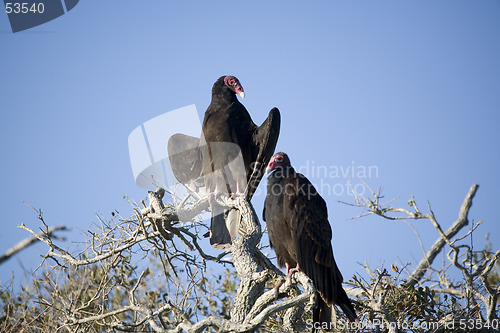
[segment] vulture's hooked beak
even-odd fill
[[[244,91],[239,91],[237,92],[240,97],[243,98],[245,97],[245,95]]]
[[[266,174],[267,175],[274,170],[275,166],[273,162],[270,162],[266,168],[265,172]]]

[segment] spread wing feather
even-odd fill
[[[253,150],[252,167],[248,176],[248,180],[246,192],[246,198],[250,201],[264,174],[266,168],[274,152],[278,139],[280,128],[280,113],[277,108],[273,108],[266,119],[254,132],[252,136],[253,146]]]
[[[201,170],[202,162],[201,151],[199,146],[200,142],[199,138],[194,137],[178,133],[171,136],[167,145],[169,159],[173,173],[177,180],[191,190],[197,193],[197,188],[204,186],[203,178],[201,176]]]

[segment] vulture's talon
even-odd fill
[[[275,296],[276,299],[280,298],[279,297],[279,289],[283,284],[286,280],[285,278],[281,277],[280,276],[279,280],[274,288]]]
[[[298,263],[297,262],[297,266],[294,268],[288,270],[287,275],[287,279],[290,284],[292,284],[292,278],[295,273],[299,272],[300,268]]]

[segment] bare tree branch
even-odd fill
[[[60,305],[45,299],[44,304],[65,313],[65,320],[60,327],[70,330],[83,328],[94,323],[119,330],[127,331],[146,324],[155,332],[201,332],[209,326],[223,332],[249,332],[258,328],[271,316],[281,311],[287,311],[284,323],[288,328],[304,327],[300,323],[305,303],[308,310],[316,303],[316,292],[311,280],[302,273],[295,274],[294,279],[281,285],[279,289],[279,301],[273,289],[266,291],[267,282],[284,274],[257,248],[262,236],[261,225],[251,203],[241,196],[234,200],[224,195],[218,195],[211,197],[222,207],[238,209],[242,215],[241,228],[245,232],[234,240],[229,250],[232,254],[232,262],[221,260],[228,252],[222,253],[216,257],[206,254],[198,242],[198,233],[190,230],[194,225],[181,227],[179,217],[194,219],[200,212],[210,210],[208,198],[204,197],[189,205],[184,199],[182,208],[164,205],[162,199],[165,191],[159,187],[157,190],[148,192],[149,204],[142,209],[134,206],[135,218],[125,220],[114,227],[98,215],[102,231],[97,233],[91,233],[91,238],[85,250],[76,256],[58,246],[47,233],[39,235],[24,225],[18,226],[29,232],[38,240],[48,245],[49,250],[45,257],[52,259],[60,266],[58,259],[72,267],[87,266],[94,264],[103,265],[105,274],[96,290],[89,293],[86,286],[81,286],[76,297],[69,300],[62,300]],[[110,310],[99,308],[93,311],[88,310],[100,299],[110,297],[114,286],[108,286],[112,278],[110,272],[127,257],[124,253],[136,246],[141,246],[146,242],[153,244],[155,248],[165,253],[165,275],[168,276],[168,269],[178,276],[174,261],[177,257],[186,263],[184,270],[191,279],[186,286],[179,282],[178,290],[174,295],[183,295],[181,299],[165,301],[163,305],[151,309],[136,294],[142,285],[146,285],[145,278],[149,271],[143,271],[133,285],[127,289],[127,301],[121,301],[122,305]],[[185,310],[188,297],[195,292],[196,283],[190,264],[196,263],[195,257],[177,248],[179,242],[185,246],[187,250],[196,252],[205,260],[234,265],[240,280],[230,312],[230,319],[210,315],[195,322]],[[82,303],[74,302],[84,295],[88,295],[88,299]],[[46,226],[41,211],[35,210],[44,226]],[[124,316],[135,320],[125,322],[118,319]]]
[[[47,232],[43,231],[39,233],[34,236],[27,238],[19,242],[15,245],[6,251],[0,258],[0,264],[1,264],[22,250],[33,244],[37,242],[42,238],[48,238],[52,236],[55,231],[63,230],[67,230],[67,227],[63,225],[60,226],[50,227]]]
[[[56,262],[36,285],[44,287],[35,302],[40,308],[22,328],[33,332],[39,328],[31,322],[42,322],[50,312],[50,331],[89,332],[115,331],[182,332],[205,332],[209,331],[246,333],[276,330],[291,332],[302,332],[306,329],[304,312],[315,305],[317,296],[311,280],[300,271],[280,286],[277,293],[272,287],[284,275],[262,252],[259,246],[262,235],[261,225],[251,203],[241,197],[235,199],[222,195],[211,196],[219,206],[238,209],[242,216],[240,234],[228,250],[217,255],[210,255],[204,251],[200,236],[206,229],[197,215],[211,208],[207,197],[179,200],[169,205],[162,204],[164,189],[148,192],[149,202],[141,207],[132,203],[134,214],[128,218],[115,217],[109,221],[100,215],[96,231],[88,231],[89,237],[76,255],[54,243],[40,210],[35,210],[43,225],[41,235],[21,224],[35,238],[50,246],[45,258]],[[405,331],[399,324],[411,319],[410,326],[435,321],[435,332],[441,332],[446,322],[474,318],[479,324],[498,321],[498,299],[500,295],[497,272],[500,251],[492,252],[490,247],[483,251],[473,251],[473,247],[463,243],[481,224],[481,220],[460,237],[455,236],[468,223],[467,216],[478,186],[473,185],[463,203],[458,218],[448,230],[443,231],[428,203],[428,212],[421,211],[413,197],[409,201],[409,209],[388,206],[391,202],[382,203],[381,189],[377,192],[370,190],[373,198],[367,199],[356,195],[356,206],[387,219],[402,221],[428,219],[439,233],[439,238],[419,263],[428,264],[418,274],[392,264],[390,270],[383,268],[372,270],[365,264],[368,278],[356,274],[346,292],[354,298],[355,307],[363,324],[370,324],[372,320],[383,320],[385,327],[374,327],[377,332],[394,333]],[[227,265],[225,278],[211,277],[206,261]],[[0,331],[20,331],[16,320],[4,320],[0,307]],[[447,271],[450,267],[459,271],[464,279],[456,282]],[[442,268],[431,267],[439,252],[444,254]],[[400,277],[404,270],[410,277],[401,283]],[[68,278],[62,285],[55,272]],[[144,257],[152,261],[144,270]],[[407,282],[413,276],[417,279],[412,284]],[[443,250],[447,244],[450,249],[447,254]],[[223,260],[230,253],[233,260]],[[13,321],[15,326],[6,326]],[[409,330],[416,333],[423,330]]]
[[[472,205],[472,201],[475,195],[479,185],[473,184],[469,190],[460,209],[458,219],[450,226],[446,232],[442,232],[440,228],[436,228],[441,231],[440,236],[434,243],[419,263],[417,267],[411,275],[407,279],[404,284],[406,286],[414,285],[419,282],[433,262],[436,257],[441,251],[447,241],[457,234],[462,228],[468,224],[468,213]],[[433,214],[431,214],[433,223],[438,225]]]

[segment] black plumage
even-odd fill
[[[278,108],[273,108],[261,126],[257,126],[246,109],[238,100],[236,94],[244,98],[244,91],[238,79],[233,76],[222,76],[213,85],[211,102],[205,113],[202,128],[202,134],[198,148],[193,148],[193,143],[196,138],[176,134],[170,139],[168,149],[174,175],[180,182],[185,184],[202,176],[208,193],[223,193],[229,195],[244,194],[249,201],[260,182],[268,162],[272,156],[278,139],[280,124],[280,114]],[[216,247],[227,247],[237,235],[241,218],[236,210],[226,211],[213,203],[210,233],[210,243]],[[179,155],[179,147],[186,147],[186,153]]]
[[[322,323],[331,321],[331,307],[334,303],[341,308],[350,321],[355,321],[357,317],[354,309],[347,295],[342,287],[343,278],[336,264],[331,244],[332,232],[328,219],[326,203],[306,177],[294,170],[287,155],[283,153],[278,153],[271,158],[266,172],[272,172],[268,179],[267,195],[265,200],[263,218],[267,223],[270,245],[275,250],[278,262],[281,267],[286,266],[288,276],[290,267],[298,266],[313,282],[317,291],[321,297],[318,297],[318,304],[313,311],[313,321]]]
[[[179,133],[171,136],[168,143],[168,154],[172,170],[174,175],[180,183],[184,184],[191,192],[196,193],[198,192],[200,187],[204,187],[204,180],[201,174],[201,169],[202,165],[200,143],[200,139],[198,138]]]

